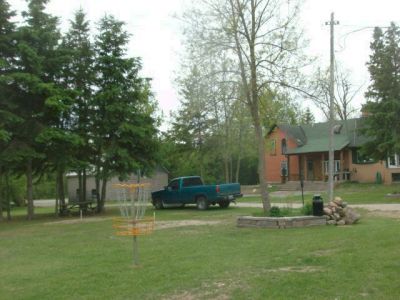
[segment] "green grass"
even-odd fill
[[[400,192],[400,185],[396,184],[390,185],[366,184],[362,183],[344,183],[336,187],[334,191],[335,196],[340,196],[345,201],[351,204],[368,204],[391,203],[400,203],[400,198],[387,197],[386,194]],[[302,199],[301,195],[295,195],[283,197],[279,197],[271,193],[271,203],[301,203]],[[239,199],[238,202],[260,202],[261,200],[259,196],[251,196],[249,197],[244,197]],[[311,201],[314,193],[310,192],[305,192],[304,195],[305,202]],[[327,192],[322,192],[320,193],[325,201],[327,198]]]
[[[22,219],[0,224],[0,281],[1,299],[205,299],[399,299],[400,283],[398,279],[400,238],[398,234],[399,220],[375,217],[364,218],[355,226],[338,227],[332,226],[278,230],[237,228],[235,224],[237,215],[249,215],[259,210],[252,208],[230,208],[224,210],[217,208],[202,212],[190,207],[182,209],[168,209],[157,212],[157,220],[189,220],[220,221],[213,225],[179,227],[157,230],[151,235],[139,238],[141,268],[132,268],[132,238],[115,237],[110,218],[118,212],[109,208],[103,218],[98,221],[68,224],[62,221],[71,219],[54,219],[48,216],[29,222]],[[149,208],[148,215],[154,211]]]

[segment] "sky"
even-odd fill
[[[143,65],[142,75],[152,78],[152,88],[160,108],[166,117],[179,106],[179,97],[175,81],[176,75],[179,70],[180,55],[183,51],[181,40],[180,21],[174,16],[181,14],[190,2],[189,0],[51,0],[46,9],[51,13],[61,18],[61,30],[66,31],[68,27],[68,22],[73,16],[74,11],[82,7],[91,23],[93,30],[95,30],[97,21],[106,14],[110,14],[127,23],[126,30],[132,34],[128,52],[130,56],[141,57]],[[370,55],[369,45],[371,41],[373,26],[388,26],[392,20],[400,25],[400,0],[305,0],[302,7],[300,27],[303,28],[305,36],[309,41],[308,53],[312,56],[318,57],[318,63],[323,66],[329,66],[329,27],[324,22],[329,21],[331,12],[335,12],[335,18],[340,24],[335,26],[335,54],[337,62],[345,69],[349,70],[352,74],[351,79],[355,86],[364,86],[354,101],[354,106],[359,107],[365,101],[363,94],[368,85],[369,77],[366,65]],[[26,0],[9,0],[10,6],[19,12],[26,8]],[[323,115],[309,102],[304,102],[304,108],[310,106],[315,116],[317,121],[323,121]]]

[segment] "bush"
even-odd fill
[[[269,216],[272,217],[280,217],[282,216],[281,211],[279,207],[274,206],[272,207],[271,208],[269,212]]]
[[[8,200],[11,204],[9,205],[24,206],[25,202],[24,198],[25,198],[26,191],[25,193],[25,187],[26,183],[25,182],[24,177],[19,177],[9,176],[8,179],[8,187],[6,184],[6,179],[2,177],[2,183],[0,188],[0,192],[3,197],[3,203],[1,203],[5,209],[8,205]]]
[[[302,214],[305,215],[311,215],[313,214],[312,203],[310,202],[306,202],[302,208],[301,209]]]

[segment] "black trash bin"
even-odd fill
[[[322,216],[323,214],[323,200],[321,196],[322,195],[316,194],[313,196],[312,205],[313,215],[316,216]]]

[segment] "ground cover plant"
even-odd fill
[[[75,217],[54,219],[47,214],[31,223],[20,219],[0,224],[0,287],[2,299],[92,299],[96,298],[131,299],[242,299],[399,299],[400,283],[397,279],[399,266],[398,251],[400,244],[398,229],[400,219],[395,215],[390,218],[371,215],[356,225],[343,227],[329,226],[280,230],[237,228],[235,222],[238,215],[250,215],[258,209],[233,207],[228,209],[212,208],[206,212],[190,207],[156,211],[160,227],[151,235],[140,239],[140,256],[142,267],[132,268],[132,239],[116,237],[111,226],[111,219],[119,212],[114,208],[107,209],[107,214],[92,216],[80,221]],[[148,214],[154,213],[150,208]]]

